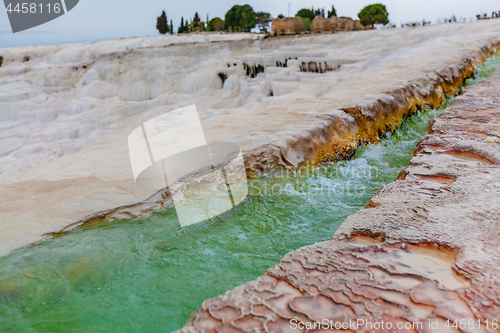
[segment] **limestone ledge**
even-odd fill
[[[437,118],[429,123],[429,133],[418,144],[409,166],[403,170],[396,181],[383,187],[373,196],[365,209],[347,218],[330,241],[307,246],[289,253],[259,278],[205,302],[180,332],[319,332],[319,330],[292,330],[289,321],[309,323],[325,319],[340,322],[361,319],[373,322],[389,322],[394,326],[422,323],[409,329],[395,329],[386,331],[430,332],[429,320],[442,329],[447,320],[473,320],[475,328],[463,331],[492,332],[491,321],[500,319],[500,258],[498,232],[500,225],[500,68],[490,78],[467,89]],[[391,129],[419,106],[438,104],[444,93],[456,92],[475,64],[472,60],[440,74],[440,79],[426,86],[428,90],[407,87],[391,104],[379,101],[371,106],[347,109],[366,122],[366,136],[358,135],[359,140],[376,140],[379,130]],[[384,331],[361,326],[347,331]],[[485,55],[493,52],[483,49]]]

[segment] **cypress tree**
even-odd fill
[[[181,19],[181,23],[178,29],[178,33],[184,33],[184,20],[182,16]]]
[[[192,28],[193,30],[198,27],[199,27],[201,19],[200,21],[200,19],[197,12],[195,12],[195,14],[194,18],[192,22],[193,24],[192,23]]]
[[[170,20],[170,33],[173,34],[174,32],[172,20]]]
[[[157,18],[157,23],[156,27],[158,30],[160,34],[166,34],[169,30],[169,28],[167,18],[165,11],[162,11],[162,15]]]
[[[328,11],[328,18],[335,16],[335,17],[337,16],[336,11],[333,5],[332,6],[332,10],[330,11]]]

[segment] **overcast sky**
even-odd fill
[[[55,20],[23,32],[12,34],[6,11],[1,9],[0,16],[0,48],[5,47],[32,45],[59,44],[94,41],[113,38],[152,35],[158,34],[155,28],[156,22],[156,17],[160,15],[162,9],[166,11],[168,19],[172,19],[175,29],[179,25],[181,17],[192,19],[196,10],[204,21],[208,13],[210,18],[217,16],[223,18],[226,11],[235,4],[249,4],[257,11],[268,11],[275,17],[280,13],[288,15],[288,2],[291,8],[290,12],[292,16],[300,9],[313,7],[329,9],[334,4],[338,16],[344,16],[357,17],[357,13],[366,5],[379,2],[384,3],[388,9],[390,21],[398,25],[405,22],[426,19],[436,23],[438,19],[452,16],[474,19],[476,14],[483,13],[490,15],[493,10],[500,11],[500,1],[496,0],[384,0],[380,1],[358,0],[253,0],[242,2],[231,0],[208,1],[204,0],[189,1],[155,0],[80,0],[79,4],[71,11]]]

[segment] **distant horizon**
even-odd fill
[[[324,8],[326,12],[334,5],[338,16],[347,16],[357,20],[357,13],[366,5],[376,3],[384,3],[388,9],[390,23],[399,28],[403,23],[427,20],[435,24],[444,19],[455,15],[457,19],[464,18],[468,21],[475,20],[477,14],[486,14],[490,16],[492,11],[500,11],[500,3],[496,0],[479,0],[472,2],[465,0],[454,1],[450,0],[388,0],[384,1],[354,0],[347,3],[326,0],[288,1],[269,2],[260,0],[238,2],[223,0],[212,4],[196,0],[173,5],[159,0],[137,1],[125,0],[127,1],[110,0],[103,4],[95,0],[80,0],[79,4],[70,12],[52,21],[37,27],[13,35],[5,9],[0,15],[0,48],[46,45],[60,45],[91,42],[120,38],[153,36],[158,35],[156,28],[156,17],[160,15],[162,10],[166,11],[168,19],[173,21],[174,29],[176,31],[182,17],[191,21],[194,13],[198,12],[201,19],[205,21],[208,13],[210,19],[214,17],[224,18],[225,13],[234,5],[248,3],[257,11],[263,11],[270,12],[273,18],[281,14],[288,17],[288,3],[290,3],[290,16],[294,16],[297,11],[302,8]]]

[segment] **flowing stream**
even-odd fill
[[[422,111],[406,120],[400,128],[377,144],[360,148],[352,160],[332,163],[316,168],[307,168],[296,174],[271,173],[251,182],[249,198],[222,218],[180,228],[174,208],[170,208],[144,219],[124,220],[84,227],[40,244],[17,250],[7,256],[0,258],[0,332],[168,332],[181,328],[204,299],[211,298],[259,276],[288,252],[303,246],[330,239],[344,219],[364,207],[373,193],[383,185],[395,180],[400,171],[408,164],[418,140],[427,133],[429,120],[437,116],[450,103],[449,98],[441,109]],[[468,81],[466,87],[490,75],[500,62],[499,56],[486,61],[476,72],[475,78]]]

